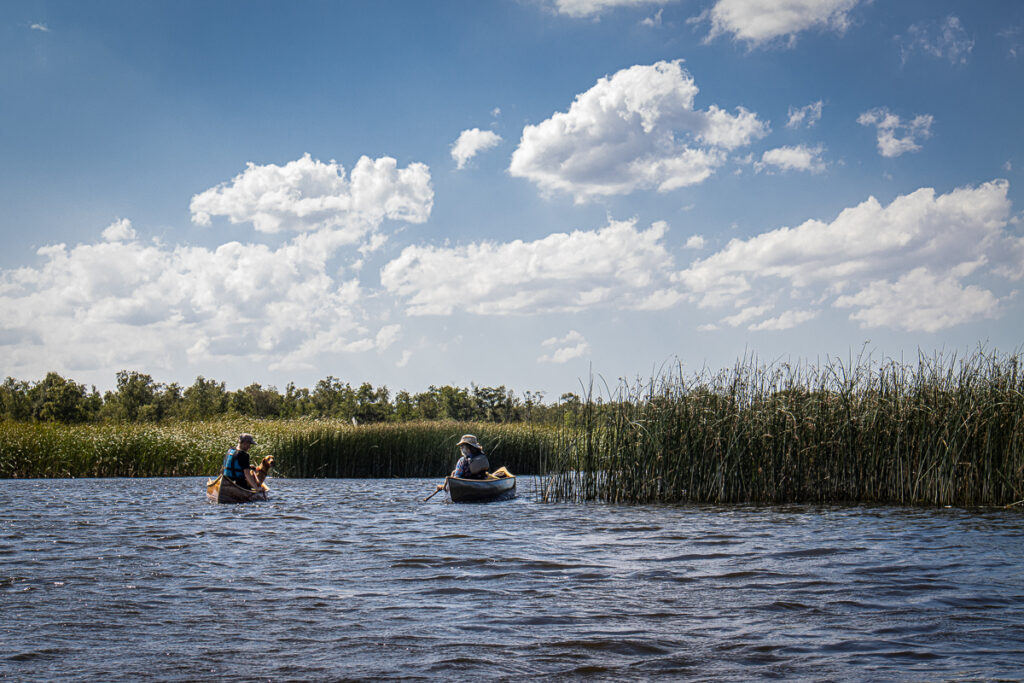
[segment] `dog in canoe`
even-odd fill
[[[262,459],[258,467],[253,470],[256,480],[261,486],[267,477],[274,463],[274,455],[268,455]]]

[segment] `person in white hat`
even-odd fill
[[[457,478],[474,479],[486,477],[486,470],[489,465],[483,451],[476,437],[471,434],[465,434],[457,445],[460,449],[461,456],[451,476]]]

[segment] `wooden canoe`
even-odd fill
[[[207,487],[207,499],[213,503],[236,503],[260,501],[266,501],[268,488],[264,482],[261,490],[256,491],[241,487],[231,480],[220,475],[216,479],[208,480]]]
[[[447,488],[452,502],[483,502],[509,499],[515,497],[516,491],[516,477],[503,467],[485,479],[467,479],[451,477],[446,478]]]

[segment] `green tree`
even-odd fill
[[[152,407],[161,388],[155,383],[150,375],[132,371],[122,370],[116,373],[117,388],[115,392],[107,392],[104,401],[104,414],[117,420],[135,422],[141,419],[154,420],[159,420],[161,416],[157,410]]]
[[[356,402],[355,393],[349,385],[332,376],[328,376],[317,383],[311,395],[312,404],[317,415],[321,417],[334,417],[344,419],[349,419],[355,414]]]
[[[407,391],[403,390],[396,394],[394,402],[394,419],[401,422],[409,421],[416,418],[416,407],[412,396]]]
[[[364,383],[355,391],[356,404],[353,417],[357,419],[359,423],[371,423],[388,421],[392,416],[394,411],[389,401],[389,392],[386,386],[376,390],[370,383]]]
[[[28,393],[33,418],[40,421],[48,421],[68,423],[82,422],[89,418],[86,388],[82,385],[67,379],[55,372],[49,372],[44,379],[31,387]]]
[[[286,392],[283,398],[282,415],[291,418],[309,415],[313,412],[311,395],[308,388],[297,388],[294,383],[290,382],[286,388]]]
[[[238,414],[263,418],[281,416],[284,405],[284,397],[273,387],[263,388],[259,383],[255,383],[231,393],[230,406],[232,411]]]
[[[22,421],[29,420],[33,414],[29,395],[30,386],[28,382],[17,380],[8,376],[0,387],[0,419],[6,419]]]
[[[228,397],[224,382],[219,383],[214,380],[208,380],[200,375],[191,386],[183,391],[183,417],[195,420],[204,419],[225,414],[228,406]]]

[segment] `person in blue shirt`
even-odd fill
[[[250,461],[249,449],[257,443],[252,434],[242,433],[239,438],[237,446],[228,450],[224,460],[223,469],[223,476],[230,479],[241,487],[253,490],[261,490],[262,484],[258,481]]]

